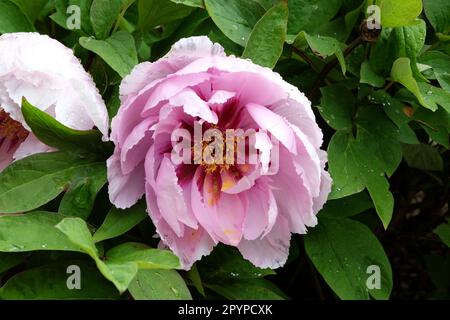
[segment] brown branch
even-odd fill
[[[294,46],[292,46],[292,50],[306,62],[314,71],[318,72],[319,70],[315,65],[313,61],[312,61],[310,57],[308,57],[306,53],[301,50],[300,50]]]

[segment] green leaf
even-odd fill
[[[133,36],[129,33],[125,31],[118,31],[106,40],[97,40],[91,37],[83,37],[79,39],[80,45],[85,48],[97,54],[114,70],[123,78],[129,74],[134,67],[134,66],[138,64],[138,61],[135,43]]]
[[[419,144],[415,145],[403,145],[403,155],[408,165],[412,168],[416,168],[421,170],[436,171],[442,171],[444,167],[443,161],[442,157],[437,149],[429,145],[423,144]]]
[[[91,8],[90,15],[91,23],[95,33],[97,39],[101,40],[106,39],[109,35],[111,30],[115,24],[120,12],[122,3],[121,4],[121,0],[93,0]]]
[[[305,237],[305,244],[306,252],[319,272],[328,284],[341,299],[348,300],[369,300],[369,295],[377,299],[389,299],[393,284],[391,267],[388,259],[381,244],[368,227],[359,222],[343,218],[334,219],[327,216],[321,216],[318,226],[310,230]],[[367,283],[371,275],[369,271],[371,266],[375,266],[379,268],[381,280],[379,289],[368,289]]]
[[[0,212],[7,213],[26,212],[37,208],[45,204],[54,199],[66,189],[71,186],[72,181],[90,177],[100,171],[103,172],[105,167],[105,162],[94,160],[90,158],[82,158],[76,155],[60,152],[55,153],[37,154],[16,162],[0,173]]]
[[[187,276],[189,280],[190,280],[192,284],[203,297],[206,297],[206,295],[202,281],[202,280],[200,275],[196,264],[194,264],[191,269],[187,272]]]
[[[433,86],[429,84],[420,82],[418,84],[420,93],[424,100],[426,105],[433,111],[437,111],[439,105],[440,106],[445,109],[450,114],[450,93],[440,88]]]
[[[122,294],[128,287],[140,268],[143,269],[171,269],[179,267],[179,259],[169,252],[150,248],[141,244],[129,243],[123,244],[108,251],[104,260],[101,259],[93,238],[85,221],[79,218],[65,218],[55,227],[65,234],[70,241],[93,259],[101,273],[116,286],[116,287]]]
[[[139,202],[138,204],[129,209],[123,210],[118,209],[114,207],[110,210],[103,223],[93,236],[95,242],[99,242],[117,237],[127,232],[133,228],[141,222],[147,217],[146,208],[145,202]]]
[[[140,31],[144,32],[148,32],[154,27],[178,20],[188,16],[192,12],[192,8],[189,7],[182,4],[178,4],[173,1],[167,0],[138,0],[138,4],[139,16],[137,27]]]
[[[218,246],[211,254],[200,261],[197,265],[198,270],[202,278],[206,281],[210,281],[215,282],[226,279],[230,280],[235,279],[255,279],[275,274],[273,270],[267,269],[261,269],[256,267],[248,261],[244,259],[238,251],[232,248],[223,246]]]
[[[423,0],[423,4],[425,13],[428,19],[436,32],[446,34],[450,32],[450,2],[446,0]]]
[[[140,269],[176,269],[180,267],[179,258],[169,251],[150,248],[144,244],[136,243],[124,243],[114,248],[107,252],[107,264],[125,264],[131,261],[137,264]]]
[[[264,8],[257,2],[253,0],[230,0],[226,1],[220,0],[205,0],[205,5],[208,12],[214,22],[225,35],[233,41],[241,46],[245,46],[255,25],[261,18],[265,12]]]
[[[0,299],[11,300],[64,300],[119,299],[120,297],[117,291],[112,284],[105,280],[92,264],[85,261],[78,261],[73,261],[60,262],[31,269],[25,271],[17,274],[10,278],[4,286],[0,290]],[[79,266],[81,273],[81,290],[72,290],[68,289],[67,282],[70,275],[67,271],[69,266]]]
[[[32,32],[36,30],[28,18],[22,12],[17,5],[9,0],[0,0],[0,34],[6,33],[19,32]]]
[[[328,86],[321,89],[322,97],[319,109],[321,115],[331,127],[337,130],[351,130],[353,127],[353,115],[356,103],[356,100],[351,91],[344,87],[343,85],[338,84],[336,85]]]
[[[361,65],[360,78],[360,82],[368,84],[374,87],[379,88],[383,87],[385,83],[385,79],[381,76],[375,73],[375,72],[372,68],[371,64],[367,61],[366,61]]]
[[[80,252],[79,248],[68,241],[64,234],[53,227],[66,217],[58,213],[42,212],[34,212],[23,215],[0,215],[0,252],[17,252],[40,251],[54,250],[59,251],[73,251]]]
[[[392,32],[393,42],[395,44],[396,54],[396,58],[403,57],[408,57],[411,62],[411,67],[414,75],[416,79],[423,81],[427,81],[425,77],[422,75],[417,66],[417,57],[421,51],[425,44],[426,32],[426,24],[424,20],[419,20],[416,24],[409,26],[394,28]]]
[[[450,128],[450,114],[445,109],[441,108],[434,112],[424,108],[417,109],[412,117],[412,119],[420,123],[422,128],[427,132],[431,139],[439,143],[447,148],[450,148],[449,138]]]
[[[420,104],[427,108],[432,110],[436,110],[437,108],[430,105],[426,102],[420,91],[419,85],[413,75],[413,72],[411,68],[410,62],[411,62],[409,58],[399,58],[394,62],[391,73],[392,80],[397,82],[401,84],[406,87],[409,91],[415,95],[418,100]]]
[[[105,278],[112,282],[121,293],[125,291],[133,278],[136,274],[138,269],[134,263],[130,263],[108,266],[100,259],[98,251],[92,238],[92,236],[85,222],[79,218],[66,218],[56,225],[56,229],[60,230],[68,239],[71,243],[90,256],[95,262],[98,268]]]
[[[191,295],[182,277],[174,270],[140,270],[129,286],[129,291],[135,300],[192,300]]]
[[[283,300],[287,299],[286,295],[272,283],[264,279],[249,279],[247,280],[243,280],[235,281],[231,280],[218,284],[207,284],[207,287],[229,300]]]
[[[204,8],[203,1],[204,0],[170,0],[173,2],[178,4],[182,4],[188,6],[195,7]]]
[[[78,217],[87,220],[93,208],[96,197],[99,192],[107,182],[107,178],[106,167],[103,167],[103,169],[99,170],[88,177],[83,178],[73,182],[71,186],[67,191],[62,200],[59,207],[58,212],[67,216]]]
[[[291,0],[288,2],[290,15],[289,14],[288,34],[297,34],[302,31],[309,33],[316,34],[318,29],[335,17],[341,7],[343,0]]]
[[[257,23],[250,36],[243,54],[243,58],[250,58],[253,62],[266,67],[273,68],[281,57],[286,36],[287,29],[288,9],[286,3],[281,3],[268,11]]]
[[[37,19],[38,19],[42,12],[48,4],[49,0],[35,0],[31,1],[27,0],[9,0],[12,2],[16,4],[20,9],[28,18],[33,24]]]
[[[323,58],[326,58],[330,56],[336,55],[341,67],[343,74],[346,74],[347,69],[344,55],[342,49],[344,45],[339,42],[335,38],[323,36],[312,36],[306,33],[305,36],[306,40],[313,51],[313,52],[317,54]]]
[[[67,23],[72,14],[70,11],[70,16],[67,11],[69,7],[74,6],[80,8],[80,17],[81,21],[80,25],[81,29],[81,33],[83,33],[86,35],[91,35],[94,33],[90,19],[90,9],[92,4],[92,0],[55,0],[56,12],[49,17],[63,28],[69,30]]]
[[[322,209],[319,214],[324,215],[330,216],[336,218],[344,218],[351,217],[373,208],[373,204],[370,198],[366,192],[363,192],[343,198],[335,200],[331,200],[326,203]]]
[[[1,274],[20,264],[24,261],[26,260],[27,256],[26,254],[16,253],[4,253],[0,252],[0,274]]]
[[[442,52],[438,51],[429,51],[420,56],[420,62],[431,67],[432,67],[435,76],[442,88],[450,93],[450,72],[449,74],[450,66],[450,56]]]
[[[382,106],[386,114],[395,124],[399,128],[399,132],[398,141],[409,144],[418,144],[419,142],[415,133],[412,129],[409,124],[412,120],[410,116],[405,113],[406,107],[400,100],[391,97],[385,90],[379,90],[370,95],[369,99],[372,104],[377,104]]]
[[[356,115],[357,135],[356,139],[349,133],[338,131],[333,137],[328,148],[329,160],[329,170],[333,179],[333,191],[328,199],[339,199],[362,191],[367,188],[371,197],[374,202],[376,210],[386,229],[391,219],[393,210],[394,200],[389,188],[389,182],[384,175],[392,175],[400,163],[402,158],[401,146],[397,139],[398,131],[393,123],[384,115],[383,111],[372,106],[362,106]]]
[[[47,145],[62,150],[77,151],[82,153],[87,152],[95,154],[102,153],[108,156],[112,153],[113,146],[111,144],[102,142],[102,134],[96,130],[83,131],[75,130],[65,126],[48,114],[33,106],[23,97],[22,106],[22,113],[26,122],[38,139]]]
[[[79,218],[66,218],[54,226],[59,230],[66,235],[71,242],[75,245],[79,247],[81,251],[85,252],[93,258],[98,258],[98,252],[89,229],[85,221]]]
[[[443,223],[434,230],[434,233],[438,235],[441,240],[450,248],[450,224],[448,223]]]
[[[380,0],[381,15],[382,25],[385,28],[391,28],[404,26],[409,25],[414,23],[416,18],[421,14],[422,10],[422,0]]]

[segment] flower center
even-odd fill
[[[29,133],[22,125],[21,123],[11,118],[10,115],[0,108],[0,142],[3,142],[4,140],[8,140],[14,143],[20,143],[24,141],[28,137]]]
[[[241,142],[245,143],[245,137],[227,136],[226,132],[220,132],[216,131],[214,135],[203,141],[195,143],[192,151],[194,163],[201,165],[204,168],[205,172],[211,174],[217,172],[221,173],[231,169],[237,164],[239,147],[239,143]],[[245,151],[245,144],[244,149]]]

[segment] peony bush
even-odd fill
[[[448,298],[449,216],[450,46],[450,8],[446,1],[430,0],[379,1],[361,0],[312,1],[296,0],[47,0],[37,1],[1,0],[0,5],[0,299],[132,299],[137,300],[188,299],[211,300],[346,299],[350,300],[421,299]]]

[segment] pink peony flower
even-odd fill
[[[109,190],[111,200],[119,209],[134,205],[145,193],[149,213],[163,243],[179,256],[185,269],[189,269],[194,262],[209,254],[218,242],[237,247],[245,258],[261,268],[277,268],[284,265],[288,257],[291,233],[303,234],[317,223],[316,215],[326,200],[331,188],[331,177],[324,171],[327,155],[320,148],[322,144],[322,133],[317,124],[310,103],[298,89],[287,83],[272,70],[258,66],[247,60],[225,55],[222,47],[205,37],[193,37],[179,41],[165,57],[154,63],[142,63],[121,84],[121,108],[113,120],[111,138],[116,145],[115,152],[108,162]],[[232,146],[243,140],[224,138],[230,129],[254,132],[244,143],[245,149],[257,150],[258,160],[250,164],[251,152],[240,156]],[[184,137],[185,146],[183,156],[178,154],[179,137]],[[205,139],[207,130],[213,130],[214,139]],[[196,139],[200,130],[203,140]],[[219,141],[211,151],[209,146]]]
[[[25,97],[30,103],[53,116],[60,122],[69,127],[80,130],[88,130],[96,126],[107,138],[109,127],[109,121],[106,107],[91,77],[84,69],[71,50],[57,41],[46,36],[35,33],[13,33],[0,36],[0,172],[13,161],[37,153],[49,151],[49,147],[38,141],[25,122],[21,112],[22,97]]]

